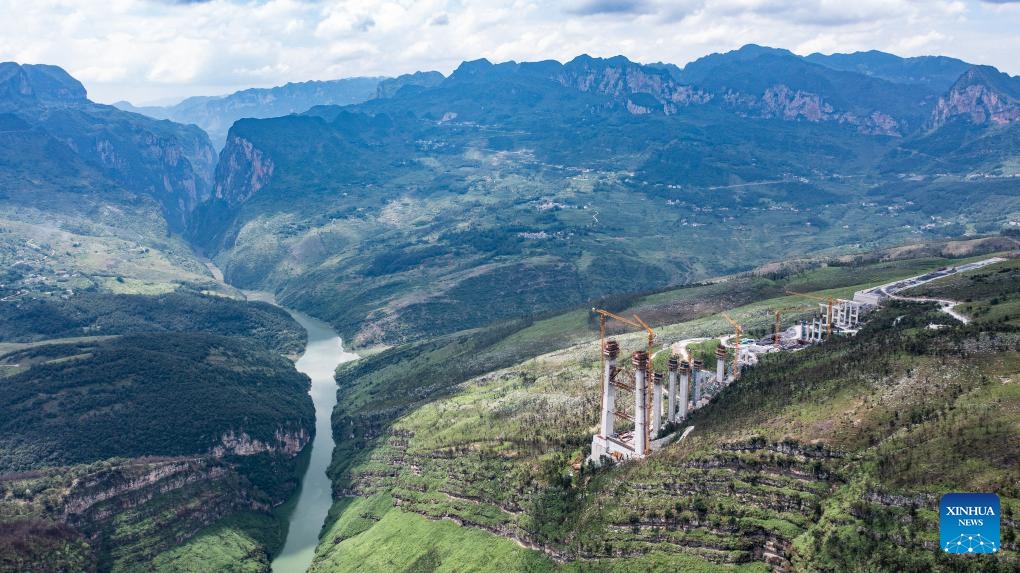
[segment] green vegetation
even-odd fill
[[[283,302],[329,322],[358,346],[401,344],[526,316],[557,312],[623,293],[649,292],[737,272],[792,257],[863,253],[891,245],[999,232],[1020,214],[1020,204],[1009,169],[1018,130],[972,126],[962,134],[948,125],[933,139],[919,129],[927,122],[936,94],[929,85],[901,84],[812,64],[787,53],[753,50],[703,60],[697,85],[715,96],[699,102],[672,99],[668,93],[629,93],[619,77],[641,77],[669,91],[676,80],[668,71],[617,60],[582,58],[565,65],[468,63],[438,85],[346,107],[319,106],[302,115],[235,123],[218,177],[223,196],[201,207],[190,229],[193,239],[214,255],[232,284],[274,291]],[[784,121],[760,99],[779,79],[786,88],[820,94],[819,106],[846,110],[823,121],[797,115],[798,121]],[[869,109],[896,119],[891,126],[869,125]],[[626,106],[656,100],[652,113],[633,115]],[[947,168],[941,161],[964,143],[970,148]]]
[[[114,571],[161,571],[185,573],[202,573],[210,571],[226,571],[250,573],[265,573],[269,564],[269,556],[273,551],[267,552],[267,548],[281,549],[284,540],[282,527],[273,517],[258,513],[239,513],[219,521],[182,545],[160,554],[150,563],[139,563]]]
[[[63,572],[70,573],[90,573],[96,570],[95,559],[88,545],[79,533],[67,525],[46,521],[26,519],[4,523],[4,529],[0,537],[0,571],[35,573]]]
[[[203,454],[219,444],[228,431],[278,448],[278,433],[310,432],[313,418],[307,378],[295,371],[286,359],[265,354],[258,346],[238,340],[202,334],[159,335],[148,334],[128,336],[97,342],[39,346],[5,355],[1,360],[29,367],[25,371],[0,380],[4,391],[0,406],[0,442],[4,471],[17,471],[51,465],[86,462],[119,456]]]
[[[368,557],[359,550],[369,545],[395,570],[409,570],[417,557],[440,565],[448,548],[468,546],[483,554],[498,537],[518,540],[566,564],[553,569],[623,571],[638,567],[703,570],[740,566],[758,570],[779,566],[808,571],[855,570],[1011,570],[1020,565],[1013,547],[980,563],[949,559],[928,547],[937,540],[937,496],[946,491],[994,491],[1010,513],[1020,510],[1016,412],[1020,397],[1020,334],[1008,322],[977,323],[932,331],[927,324],[949,320],[930,305],[897,303],[873,314],[859,335],[789,354],[769,355],[690,418],[695,432],[644,461],[599,470],[582,463],[598,413],[598,357],[591,342],[507,364],[486,339],[498,333],[492,328],[391,349],[340,370],[340,401],[333,419],[338,442],[331,474],[342,498],[334,507],[316,559],[316,572],[351,570]],[[840,293],[945,266],[940,258],[894,262],[858,263],[745,277],[622,301],[614,308],[667,320],[671,314],[689,321],[658,328],[662,344],[693,336],[716,336],[730,331],[712,300],[733,284],[730,313],[753,329],[769,329],[772,308],[795,315],[818,308],[813,300],[781,295],[783,291]],[[574,313],[513,327],[513,337],[551,350],[594,336],[596,325]],[[616,335],[627,351],[643,346],[642,333]],[[401,550],[420,537],[436,541],[431,554],[419,543],[406,560]],[[1016,522],[1004,517],[1004,540],[1015,539]]]
[[[0,317],[0,342],[22,342],[90,335],[129,335],[158,332],[198,332],[256,340],[279,353],[296,355],[303,349],[306,333],[283,309],[261,302],[247,302],[203,294],[184,288],[156,296],[137,295],[123,295],[87,292],[66,299],[42,298],[13,304]]]
[[[9,344],[0,359],[7,367],[0,405],[0,560],[27,560],[48,565],[42,570],[107,571],[195,570],[210,563],[229,564],[239,570],[265,571],[271,554],[283,546],[284,522],[271,512],[296,490],[302,458],[295,455],[311,439],[313,412],[306,377],[296,372],[289,360],[236,333],[231,337],[200,333],[161,332]],[[290,326],[275,311],[242,303],[179,293],[163,303],[229,305],[219,316]],[[189,321],[167,322],[168,313],[155,309],[132,320],[112,317],[105,324],[127,330],[185,325]],[[159,302],[136,296],[134,309],[160,307]],[[35,308],[59,319],[61,309],[39,303]],[[115,308],[125,296],[96,297]]]
[[[904,291],[904,296],[921,296],[963,301],[957,309],[981,324],[997,322],[1020,326],[1020,260],[1010,260],[1005,262],[991,265],[979,270],[956,275]]]
[[[319,572],[362,571],[447,571],[484,570],[498,563],[500,568],[511,571],[549,571],[553,569],[551,560],[517,545],[513,541],[492,536],[485,532],[459,526],[449,521],[431,522],[419,516],[393,508],[390,498],[382,498],[380,503],[372,499],[356,503],[350,508],[372,522],[364,534],[355,535],[350,529],[353,524],[337,523],[332,530],[334,536],[346,534],[346,541],[320,549],[311,571]],[[380,547],[399,547],[398,551],[380,551]]]

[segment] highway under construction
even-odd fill
[[[655,330],[637,315],[624,316],[602,309],[592,309],[600,320],[601,390],[602,394],[599,425],[592,439],[590,461],[598,464],[642,458],[678,437],[686,436],[692,428],[683,426],[690,413],[708,403],[712,396],[739,379],[742,369],[757,364],[759,355],[776,352],[795,351],[827,340],[834,336],[851,336],[856,334],[866,314],[887,299],[900,299],[940,303],[940,308],[965,323],[967,319],[953,312],[954,301],[912,299],[897,295],[902,290],[954,274],[977,269],[1004,259],[992,258],[954,267],[950,267],[856,292],[852,300],[786,291],[791,295],[818,300],[818,314],[808,319],[801,319],[783,330],[781,313],[776,312],[772,335],[759,339],[745,339],[743,325],[726,313],[721,315],[733,327],[733,333],[720,336],[718,345],[710,355],[715,358],[715,371],[706,370],[707,355],[696,355],[689,347],[712,339],[692,338],[675,342],[653,353],[656,336]],[[642,346],[624,357],[619,340],[607,336],[607,324],[610,320],[646,333]],[[670,352],[664,372],[654,369],[654,357],[662,352]]]

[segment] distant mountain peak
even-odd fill
[[[463,61],[454,71],[450,77],[453,78],[463,78],[485,73],[492,70],[495,66],[491,61],[486,58],[480,58],[475,60]]]
[[[763,55],[772,55],[796,57],[793,53],[786,49],[780,48],[775,48],[751,43],[744,45],[738,49],[727,53],[731,55],[735,54],[739,55],[755,57]]]
[[[958,78],[970,65],[964,61],[944,56],[922,56],[905,58],[892,54],[876,50],[848,53],[834,53],[829,55],[814,53],[804,57],[807,61],[837,70],[854,72],[900,84],[910,84],[927,86],[940,93],[950,88]]]
[[[959,78],[946,95],[940,98],[932,114],[931,126],[938,128],[955,119],[960,118],[973,124],[993,126],[1009,124],[1020,121],[1020,77],[1012,77],[989,66],[971,66]]]
[[[87,103],[87,93],[83,85],[60,67],[51,65],[20,64],[13,62],[2,62],[0,66],[0,102],[7,100],[35,101],[47,104],[76,104]]]

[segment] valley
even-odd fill
[[[332,499],[332,486],[326,474],[335,445],[330,420],[332,411],[336,403],[336,383],[334,379],[334,372],[338,365],[358,359],[356,354],[344,352],[342,339],[324,323],[298,313],[291,314],[308,332],[308,342],[302,356],[295,364],[297,370],[307,375],[312,381],[311,395],[315,408],[315,440],[308,446],[311,450],[309,464],[304,474],[288,519],[286,542],[280,553],[272,562],[273,573],[299,573],[307,570],[312,560],[322,526]]]
[[[96,104],[79,81],[56,66],[0,65],[0,571],[175,572],[495,571],[1007,571],[1017,569],[1020,372],[1020,192],[1020,83],[995,69],[949,58],[864,53],[799,56],[786,50],[750,45],[676,66],[583,55],[568,61],[464,61],[448,76],[435,72],[293,84],[154,107]],[[868,288],[891,294],[856,333],[761,356],[733,384],[715,384],[666,445],[638,461],[587,462],[600,408],[599,308],[644,320],[655,333],[651,367],[662,371],[680,345],[711,367],[733,357],[731,316],[748,342],[767,346],[778,313],[784,330],[819,317],[819,302]],[[1002,551],[980,562],[939,553],[938,499],[944,491],[995,491],[1002,502]],[[628,357],[648,341],[612,320],[607,330]],[[951,267],[931,281],[902,281]]]

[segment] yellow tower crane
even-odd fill
[[[805,293],[801,293],[785,290],[787,294],[799,296],[816,300],[827,303],[826,338],[831,340],[833,315],[833,305],[837,302],[835,298],[831,297],[822,297]]]
[[[629,319],[606,310],[593,308],[592,311],[600,315],[600,339],[604,340],[605,336],[605,329],[607,318],[612,318],[631,326],[647,331],[647,350],[650,352],[653,346],[655,334],[653,329],[649,326],[636,314],[632,315],[634,320]]]
[[[647,353],[649,357],[647,361],[645,375],[650,384],[653,375],[652,352],[655,336],[654,330],[637,315],[633,314],[633,321],[627,318],[603,309],[592,308],[592,311],[600,315],[600,353],[603,372],[605,368],[605,353],[601,351],[605,346],[605,332],[607,319],[611,318],[639,329],[644,329],[647,333]],[[650,417],[646,422],[645,427],[641,430],[635,427],[635,432],[642,430],[645,434],[645,443],[650,445]],[[649,391],[646,403],[647,411],[651,411],[651,394]]]
[[[739,363],[742,326],[733,319],[727,314],[723,312],[723,317],[733,326],[735,331],[734,342],[734,358],[732,364],[732,376],[735,381],[739,375]]]

